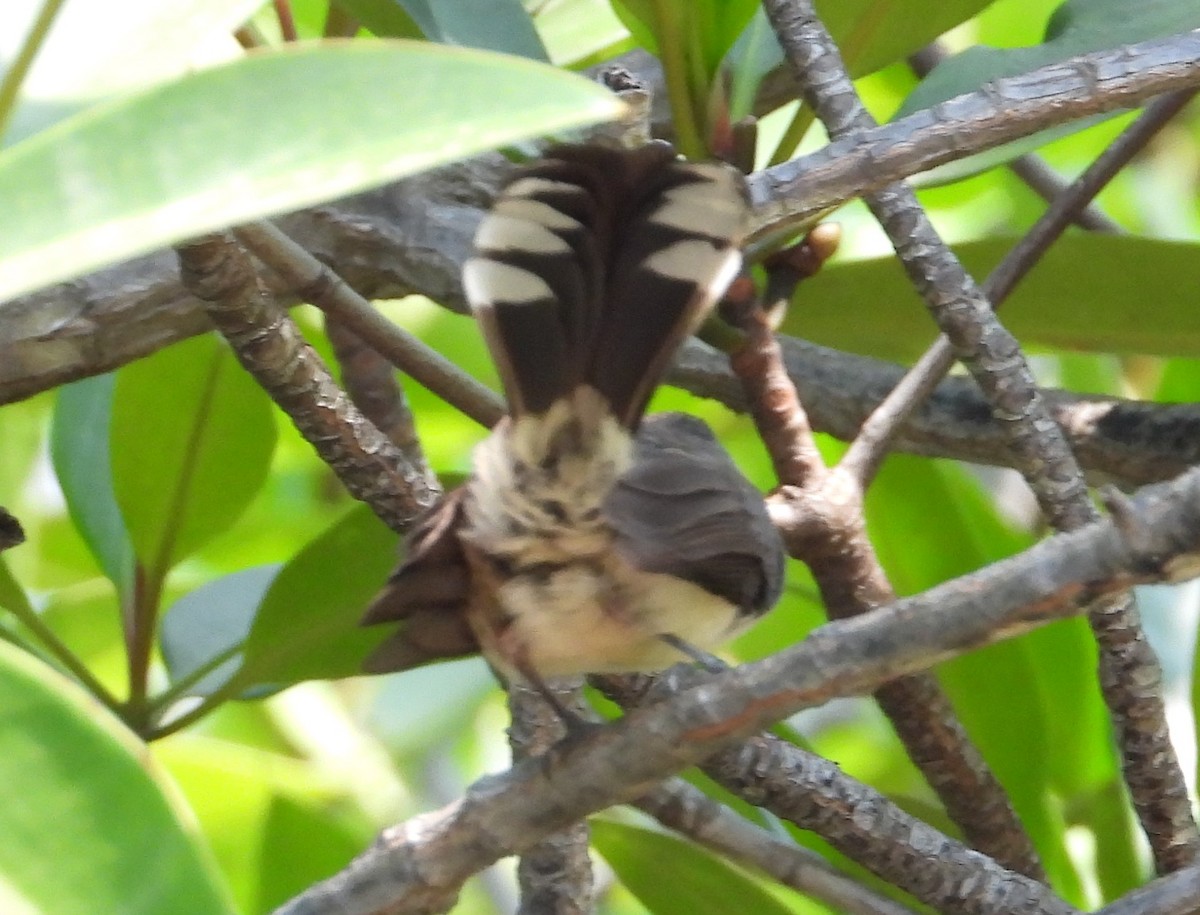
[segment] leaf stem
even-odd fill
[[[780,165],[790,160],[795,154],[797,149],[814,122],[814,114],[810,106],[801,102],[799,106],[780,139],[770,159],[769,166]]]
[[[172,682],[168,688],[154,697],[149,707],[149,712],[151,717],[164,711],[167,707],[183,697],[186,691],[223,664],[241,652],[243,646],[239,643],[218,653],[185,675]]]
[[[208,714],[224,703],[236,697],[244,689],[239,671],[217,689],[204,698],[195,706],[186,712],[166,722],[146,729],[139,729],[139,733],[147,743],[163,738],[179,731]],[[162,702],[158,703],[161,711]]]
[[[668,98],[672,110],[677,147],[687,158],[703,158],[708,151],[701,136],[689,83],[685,36],[681,32],[681,25],[673,3],[668,0],[656,0],[653,4],[659,48]]]
[[[113,713],[123,718],[121,704],[111,692],[99,681],[78,656],[61,640],[32,607],[15,603],[7,608],[19,622],[28,629],[47,650],[51,656],[79,681],[82,686]]]
[[[38,52],[43,45],[53,22],[65,0],[45,0],[20,49],[11,66],[0,81],[0,139],[4,135],[16,105],[16,98]]]

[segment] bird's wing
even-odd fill
[[[782,590],[784,555],[782,542],[767,514],[760,492],[745,478],[702,420],[682,414],[658,414],[645,422],[638,434],[633,467],[619,480],[605,505],[606,516],[617,533],[617,544],[629,560],[646,571],[664,573],[688,580],[734,603],[749,615],[764,612],[776,602]]]
[[[402,623],[397,632],[380,644],[364,663],[364,671],[376,673],[408,669],[433,661],[464,656],[479,652],[478,642],[467,621],[466,611],[469,594],[469,580],[467,562],[458,538],[465,490],[460,488],[450,493],[418,520],[406,541],[405,558],[367,609],[362,620],[363,625],[391,622]]]

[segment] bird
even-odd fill
[[[365,660],[370,673],[404,670],[434,661],[482,653],[503,683],[525,682],[547,696],[546,679],[587,673],[652,672],[701,656],[745,629],[777,603],[783,585],[785,552],[758,490],[746,479],[703,420],[679,412],[644,417],[648,402],[679,345],[696,329],[738,273],[749,214],[744,178],[725,164],[684,162],[668,144],[653,143],[629,150],[592,145],[559,146],[513,174],[480,224],[462,274],[463,288],[497,369],[510,412],[474,450],[470,477],[416,522],[405,543],[402,562],[364,613],[363,625],[400,624]]]

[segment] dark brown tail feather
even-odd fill
[[[676,160],[669,147],[659,144],[628,152],[596,147],[564,147],[551,151],[546,159],[516,173],[479,229],[476,254],[464,268],[464,285],[496,362],[514,415],[542,412],[581,383],[591,384],[607,398],[615,415],[633,429],[670,357],[722,292],[740,263],[737,248],[744,235],[747,209],[741,176],[721,166],[689,164]]]

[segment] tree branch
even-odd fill
[[[1178,581],[1200,573],[1200,471],[1192,471],[1173,483],[1147,487],[1117,516],[1048,539],[1021,554],[861,617],[829,623],[779,655],[714,676],[687,672],[698,684],[501,774],[478,781],[460,801],[387,830],[343,872],[311,888],[277,910],[278,915],[358,914],[402,911],[445,911],[466,877],[503,856],[523,851],[542,837],[613,803],[636,800],[658,781],[751,736],[778,719],[835,697],[866,693],[889,679],[919,670],[976,647],[1021,634],[1056,617],[1074,614],[1098,597],[1151,581]],[[1007,913],[1019,910],[1022,899],[1045,898],[1041,885],[1013,875]]]
[[[1006,434],[1009,449],[1050,522],[1067,531],[1095,519],[1096,511],[1088,497],[1083,476],[1063,433],[1046,410],[1016,339],[997,321],[988,301],[942,241],[906,184],[891,184],[865,195],[865,200],[892,243],[907,272],[954,351],[981,387]],[[1100,600],[1089,612],[1089,621],[1100,648],[1100,686],[1118,735],[1125,778],[1160,871],[1171,871],[1192,862],[1200,852],[1200,833],[1193,818],[1182,772],[1171,745],[1161,693],[1161,670],[1141,628],[1140,615],[1130,594]],[[815,14],[810,0],[766,0],[765,7],[805,96],[835,141],[852,142],[875,124],[858,97],[831,37]],[[1100,82],[1120,70],[1120,61],[1075,60],[1062,65],[1075,82]],[[991,84],[998,99],[1020,106],[1027,82],[1019,76],[1010,87],[1004,79]],[[1200,51],[1200,31],[1189,33]]]
[[[867,888],[833,868],[822,856],[802,846],[774,835],[720,804],[681,778],[671,778],[634,802],[636,806],[666,826],[688,837],[700,845],[739,863],[763,872],[780,883],[833,907],[845,915],[913,915],[911,910]]]
[[[356,499],[366,502],[387,525],[400,532],[440,494],[435,483],[420,468],[409,463],[399,449],[380,433],[347,398],[283,310],[276,308],[259,286],[250,260],[230,235],[217,234],[179,246],[179,258],[185,283],[209,304],[210,313],[240,361],[281,408]]]
[[[955,159],[1023,137],[1052,123],[1134,105],[1162,92],[1200,85],[1200,32],[1090,55],[999,82],[926,111],[832,144],[816,153],[750,177],[759,231],[773,231],[840,205],[862,193]],[[396,298],[417,292],[459,312],[467,310],[458,279],[474,230],[497,185],[511,165],[499,155],[490,154],[410,178],[333,204],[283,217],[280,228],[320,260],[335,264],[349,285],[367,298]],[[67,382],[106,371],[209,328],[200,303],[180,288],[173,255],[162,251],[0,304],[0,405]],[[297,298],[281,285],[269,287],[284,304],[295,304]]]

